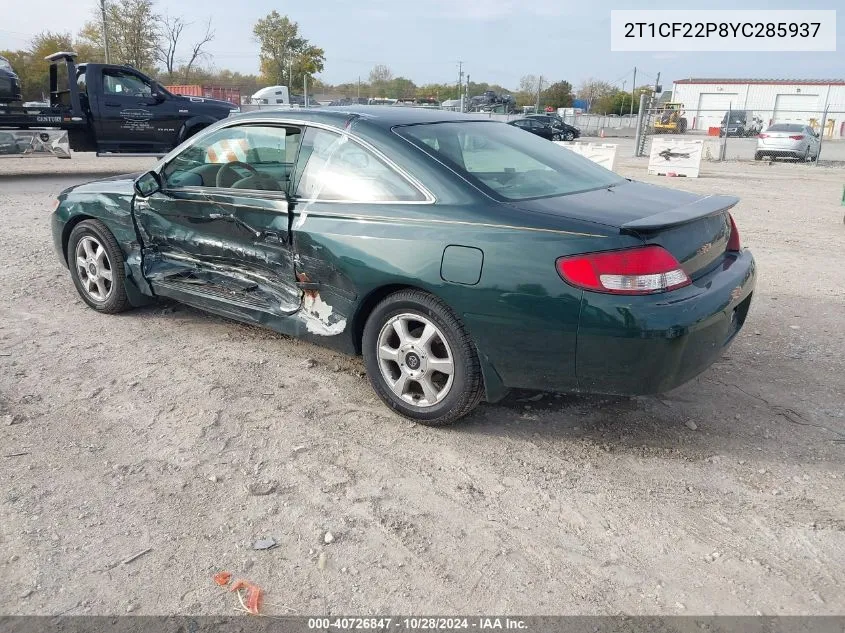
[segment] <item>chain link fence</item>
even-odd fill
[[[771,110],[754,110],[730,108],[717,110],[692,110],[684,108],[682,104],[667,103],[660,106],[645,109],[639,123],[636,152],[637,156],[649,156],[651,139],[658,135],[681,135],[686,138],[699,138],[705,141],[702,154],[704,160],[779,161],[803,164],[845,164],[845,104],[830,105],[823,111]]]

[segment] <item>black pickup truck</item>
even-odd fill
[[[75,64],[76,53],[58,52],[45,58],[50,62],[50,106],[46,108],[28,108],[11,103],[0,103],[0,129],[60,128],[67,131],[71,150],[124,155],[163,155],[201,129],[240,110],[231,103],[209,99],[173,95],[157,82],[130,66],[95,63]]]

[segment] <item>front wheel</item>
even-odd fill
[[[483,384],[479,362],[473,342],[462,323],[447,305],[435,297],[419,290],[403,290],[389,296],[379,303],[368,318],[363,333],[362,350],[369,380],[377,394],[387,405],[398,413],[426,425],[435,426],[449,424],[469,413],[482,400]]]
[[[573,132],[569,131],[570,132],[566,132],[564,136],[564,140],[569,141],[573,141],[575,137]]]
[[[68,265],[73,281],[80,296],[90,307],[100,312],[112,314],[124,311],[131,306],[125,288],[124,257],[116,239],[104,224],[97,220],[84,220],[74,227],[69,237],[67,253]]]

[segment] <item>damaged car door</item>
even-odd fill
[[[239,124],[221,128],[198,139],[163,166],[159,174],[160,189],[147,196],[136,196],[133,211],[142,244],[143,273],[156,293],[223,314],[256,322],[265,322],[268,315],[289,315],[299,308],[302,293],[295,283],[289,221],[288,186],[302,136],[300,129],[292,126]]]

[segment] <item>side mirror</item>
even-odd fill
[[[134,183],[134,191],[141,197],[148,197],[161,190],[161,183],[158,174],[153,171],[148,171],[138,178]]]

